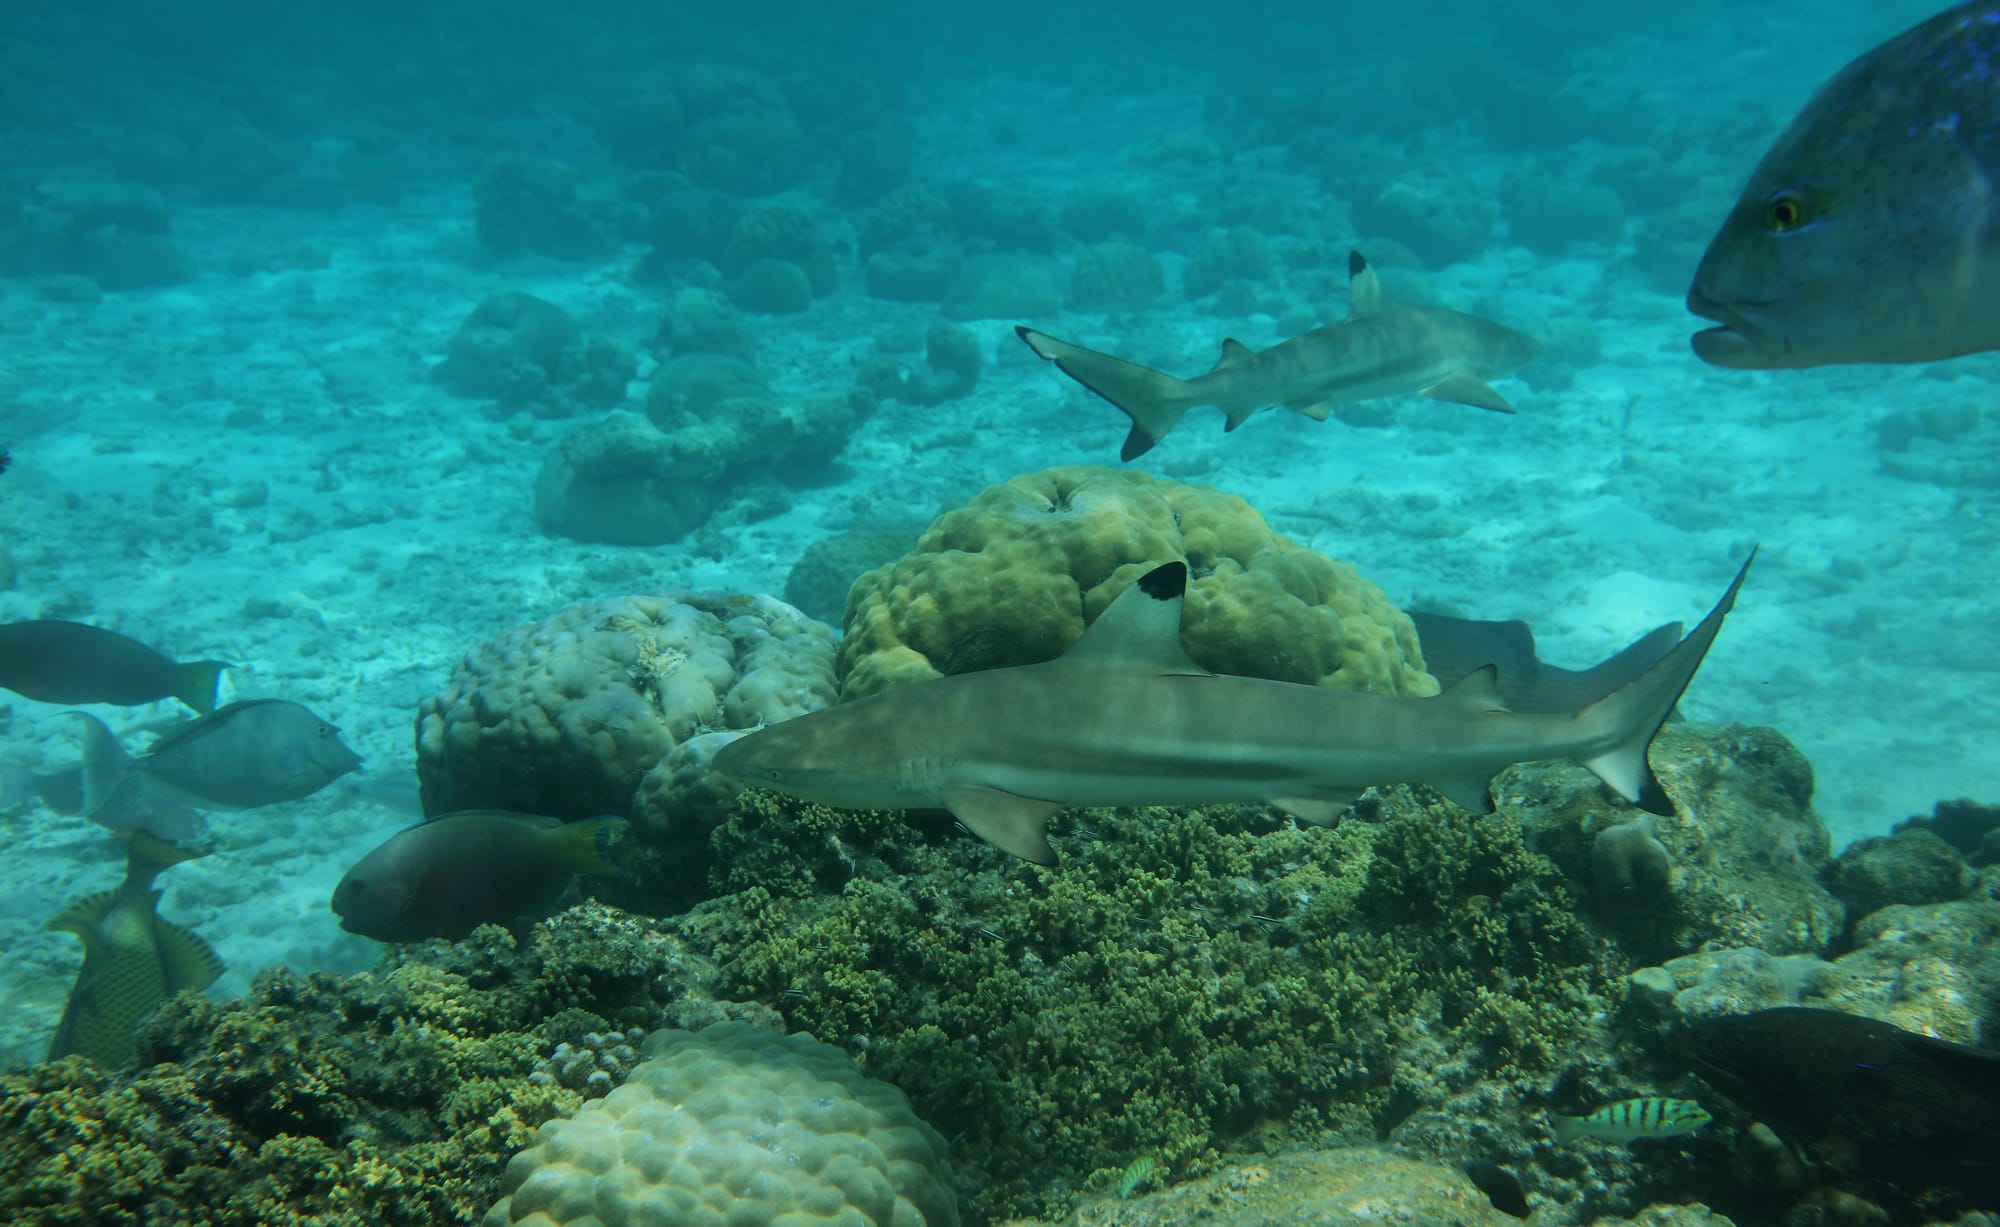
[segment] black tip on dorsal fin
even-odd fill
[[[1357,250],[1350,250],[1349,269],[1350,279],[1359,276],[1368,269],[1368,263],[1365,257]]]
[[[1185,593],[1187,583],[1188,569],[1185,562],[1176,561],[1160,565],[1142,576],[1137,582],[1140,589],[1155,600],[1167,601],[1181,598]]]

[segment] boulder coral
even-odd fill
[[[939,517],[901,560],[863,575],[851,590],[838,662],[844,700],[943,675],[1049,660],[1061,654],[1132,580],[1161,561],[1186,558],[1192,574],[1182,624],[1182,642],[1194,660],[1217,672],[1397,695],[1436,694],[1411,622],[1355,570],[1277,535],[1243,499],[1210,489],[1097,466],[1066,466],[1012,478]]]
[[[426,813],[494,807],[571,819],[606,813],[632,816],[640,780],[682,745],[720,730],[746,730],[821,707],[833,700],[831,629],[774,598],[706,592],[629,596],[574,606],[539,622],[511,628],[468,652],[444,689],[422,702],[417,722],[418,771]]]

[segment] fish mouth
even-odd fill
[[[1782,334],[1775,334],[1757,317],[1769,308],[1780,305],[1780,300],[1743,300],[1724,302],[1708,298],[1698,288],[1690,291],[1685,305],[1693,315],[1716,322],[1716,326],[1695,332],[1691,338],[1691,346],[1698,357],[1713,365],[1736,369],[1764,369],[1793,365],[1789,360],[1789,345]]]

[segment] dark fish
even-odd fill
[[[50,1048],[49,1060],[80,1053],[108,1070],[126,1066],[135,1056],[137,1024],[181,990],[201,991],[217,980],[224,966],[212,948],[196,934],[159,917],[156,908],[162,893],[152,886],[160,871],[196,854],[140,832],[129,842],[127,875],[122,885],[72,902],[46,924],[48,928],[75,932],[83,941],[86,955]]]
[[[1955,1218],[1953,1207],[1992,1209],[2000,1198],[2000,1051],[1951,1043],[1904,1030],[1877,1020],[1824,1009],[1786,1007],[1688,1022],[1682,1035],[1690,1065],[1709,1083],[1844,1179],[1862,1184],[1877,1202],[1886,1190],[1924,1205],[1925,1214],[1907,1221],[1939,1222]]]
[[[1496,666],[1501,699],[1511,711],[1556,714],[1580,710],[1625,685],[1663,658],[1680,639],[1682,623],[1662,625],[1622,651],[1588,670],[1568,670],[1539,660],[1532,629],[1523,621],[1477,621],[1411,610],[1427,669],[1445,689],[1487,665]]]
[[[11,463],[11,453],[9,449],[0,445],[0,474],[5,474]]]
[[[361,858],[340,881],[330,903],[344,930],[384,941],[412,941],[431,937],[462,938],[482,923],[505,923],[523,915],[543,915],[553,908],[577,873],[613,873],[607,852],[628,824],[621,817],[603,816],[565,824],[554,818],[501,811],[479,810],[446,814],[401,831]]]
[[[1475,1186],[1485,1195],[1493,1208],[1514,1218],[1528,1218],[1530,1211],[1526,1193],[1519,1179],[1514,1173],[1495,1162],[1485,1159],[1468,1159],[1462,1165],[1462,1169]]]
[[[336,728],[296,702],[266,699],[240,701],[169,729],[136,758],[126,753],[105,724],[86,713],[75,713],[84,723],[82,766],[85,813],[95,814],[131,780],[141,780],[148,792],[200,809],[235,810],[300,799],[313,793],[360,765],[360,758],[341,741]]]
[[[124,635],[83,624],[54,619],[0,624],[0,686],[35,701],[57,704],[103,703],[128,707],[172,697],[203,714],[215,711],[218,681],[227,663],[212,661],[179,663]]]
[[[2000,225],[1993,206],[2000,162],[2000,0],[1984,0],[1951,8],[1861,56],[1823,85],[1763,158],[1699,264],[1688,298],[1689,310],[1720,325],[1693,335],[1694,352],[1710,363],[1740,369],[1794,368],[1847,363],[1914,363],[2000,348]]]

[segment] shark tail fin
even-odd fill
[[[1022,325],[1015,331],[1035,353],[1126,414],[1133,424],[1121,450],[1121,459],[1129,461],[1154,447],[1177,423],[1186,410],[1193,405],[1186,380],[1065,341]],[[1228,362],[1231,354],[1225,350],[1223,364]]]
[[[1613,746],[1584,764],[1611,788],[1651,813],[1671,815],[1674,807],[1649,767],[1647,752],[1652,740],[1671,714],[1714,641],[1735,600],[1756,552],[1754,546],[1725,593],[1705,618],[1670,651],[1636,677],[1577,713],[1575,719],[1609,730],[1617,739]]]

